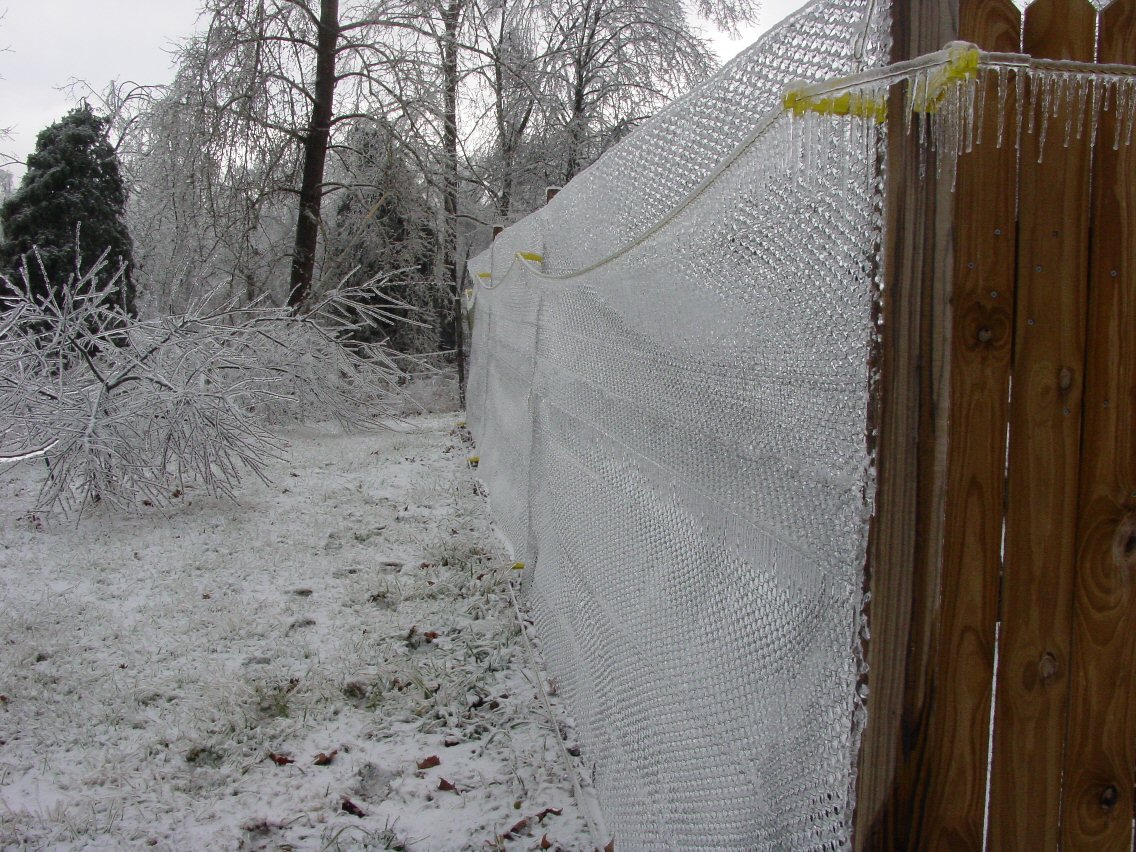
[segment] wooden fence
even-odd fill
[[[862,850],[909,849],[1132,850],[1136,755],[1136,150],[1112,147],[1112,112],[1105,112],[1094,150],[1087,134],[1065,146],[1051,138],[1039,165],[1036,135],[1023,134],[1020,158],[1012,142],[996,147],[994,110],[987,110],[984,144],[961,158],[955,192],[943,180],[920,178],[917,141],[897,131],[890,135],[883,325],[874,411],[879,487],[870,544],[869,719],[861,747],[855,845]],[[1116,0],[1099,14],[1087,0],[1036,0],[1023,16],[1010,0],[899,0],[894,5],[895,61],[930,52],[957,38],[993,51],[1023,52],[1040,57],[1136,65],[1136,0]],[[903,127],[897,94],[891,127]]]

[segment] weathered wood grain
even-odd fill
[[[1115,115],[1109,111],[1103,118],[1094,157],[1088,320],[1070,696],[1061,844],[1066,849],[1131,850],[1136,776],[1136,150],[1125,145],[1114,151]],[[1100,17],[1099,62],[1136,64],[1136,0],[1116,0]]]
[[[992,108],[983,115],[983,143],[959,160],[953,220],[953,266],[950,311],[950,381],[941,580],[937,598],[935,655],[925,694],[910,706],[924,717],[907,735],[923,734],[920,754],[911,756],[910,794],[914,806],[910,849],[979,849],[983,844],[993,675],[1000,580],[1006,448],[1016,262],[1017,153],[1012,144],[996,145],[999,116]],[[1012,52],[1018,49],[1021,17],[1011,0],[961,0],[959,37],[987,50]],[[997,104],[997,82],[990,79],[985,103]],[[1001,119],[1014,124],[1013,112]]]
[[[911,137],[892,135],[889,145],[884,308],[879,402],[878,491],[870,554],[871,620],[869,721],[861,752],[856,844],[859,849],[903,849],[981,843],[986,781],[985,746],[988,729],[1004,474],[1004,448],[1014,262],[1014,171],[1016,151],[997,148],[993,109],[984,135],[991,143],[962,160],[957,194],[950,193],[949,182],[919,175],[920,152]],[[949,2],[918,2],[894,8],[894,61],[927,53],[960,36],[990,50],[1017,50],[1021,18],[1010,0]],[[890,125],[903,128],[906,119],[893,103]],[[956,457],[949,452],[953,441],[970,447]]]
[[[1068,689],[1087,291],[1089,176],[1090,154],[1087,138],[1062,146],[1064,118],[1053,119],[1043,152],[1040,131],[1023,136],[1020,169],[1019,265],[1016,301],[1005,549],[989,824],[990,849],[1057,849]],[[1033,56],[1093,61],[1096,13],[1087,0],[1037,0],[1024,14],[1024,50]]]

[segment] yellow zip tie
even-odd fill
[[[934,113],[946,97],[948,88],[955,83],[976,78],[978,73],[980,56],[978,49],[971,46],[948,46],[949,60],[934,71],[927,79],[921,92],[917,86],[914,95],[912,111]]]
[[[517,256],[522,259],[527,261],[539,263],[543,261],[543,255],[535,252],[517,252]]]
[[[877,123],[885,123],[887,116],[887,100],[883,95],[870,97],[858,92],[847,92],[834,96],[809,96],[798,90],[791,90],[784,96],[784,107],[798,116],[810,111],[822,114],[849,115],[872,119]]]
[[[480,460],[480,456],[472,456],[467,459],[467,463],[470,468],[477,468],[479,464]]]
[[[859,91],[846,91],[840,94],[809,94],[808,86],[787,91],[783,99],[783,108],[799,116],[809,112],[834,115],[851,115],[870,119],[883,124],[887,118],[887,99],[885,94],[871,96]],[[973,79],[978,75],[980,51],[972,45],[959,43],[948,46],[946,50],[946,60],[927,76],[925,84],[917,86],[911,107],[916,112],[935,112],[946,96],[950,86],[958,82]],[[840,81],[834,81],[834,88],[838,88]]]
[[[512,567],[513,570],[524,570],[526,564],[522,562],[515,562]]]
[[[492,272],[481,272],[476,274],[478,278],[487,280],[492,278]]]

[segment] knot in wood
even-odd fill
[[[1115,564],[1121,569],[1136,570],[1136,513],[1130,513],[1122,518],[1117,528],[1113,543],[1113,556]]]
[[[1063,391],[1067,391],[1072,387],[1073,381],[1073,370],[1069,367],[1063,367],[1059,370],[1058,377],[1058,382],[1059,388]]]
[[[1099,798],[1100,807],[1106,811],[1112,810],[1119,803],[1119,791],[1116,785],[1108,785],[1102,791]]]
[[[980,343],[987,343],[991,341],[993,337],[993,332],[989,326],[984,325],[978,328],[976,335],[977,339]]]
[[[1039,661],[1038,666],[1038,672],[1040,679],[1044,682],[1051,680],[1056,676],[1059,670],[1059,664],[1055,655],[1050,652],[1045,652]]]

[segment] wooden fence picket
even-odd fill
[[[1113,109],[1102,116],[1094,157],[1088,321],[1083,430],[1078,518],[1069,719],[1062,817],[1062,845],[1064,849],[1131,850],[1136,766],[1136,507],[1136,178],[1136,150],[1123,144],[1114,149],[1118,123]],[[1136,65],[1136,0],[1117,0],[1100,15],[1099,62]]]
[[[1064,143],[1065,115],[1041,115],[1047,99],[1039,95],[1034,132],[1023,134],[1019,176],[1019,237],[1004,569],[1002,584],[999,676],[995,696],[989,842],[994,849],[1057,849],[1069,674],[1077,493],[1079,469],[1088,258],[1090,148],[1087,134]],[[1039,0],[1025,10],[1024,49],[1030,56],[1091,62],[1094,56],[1096,15],[1088,0]]]

